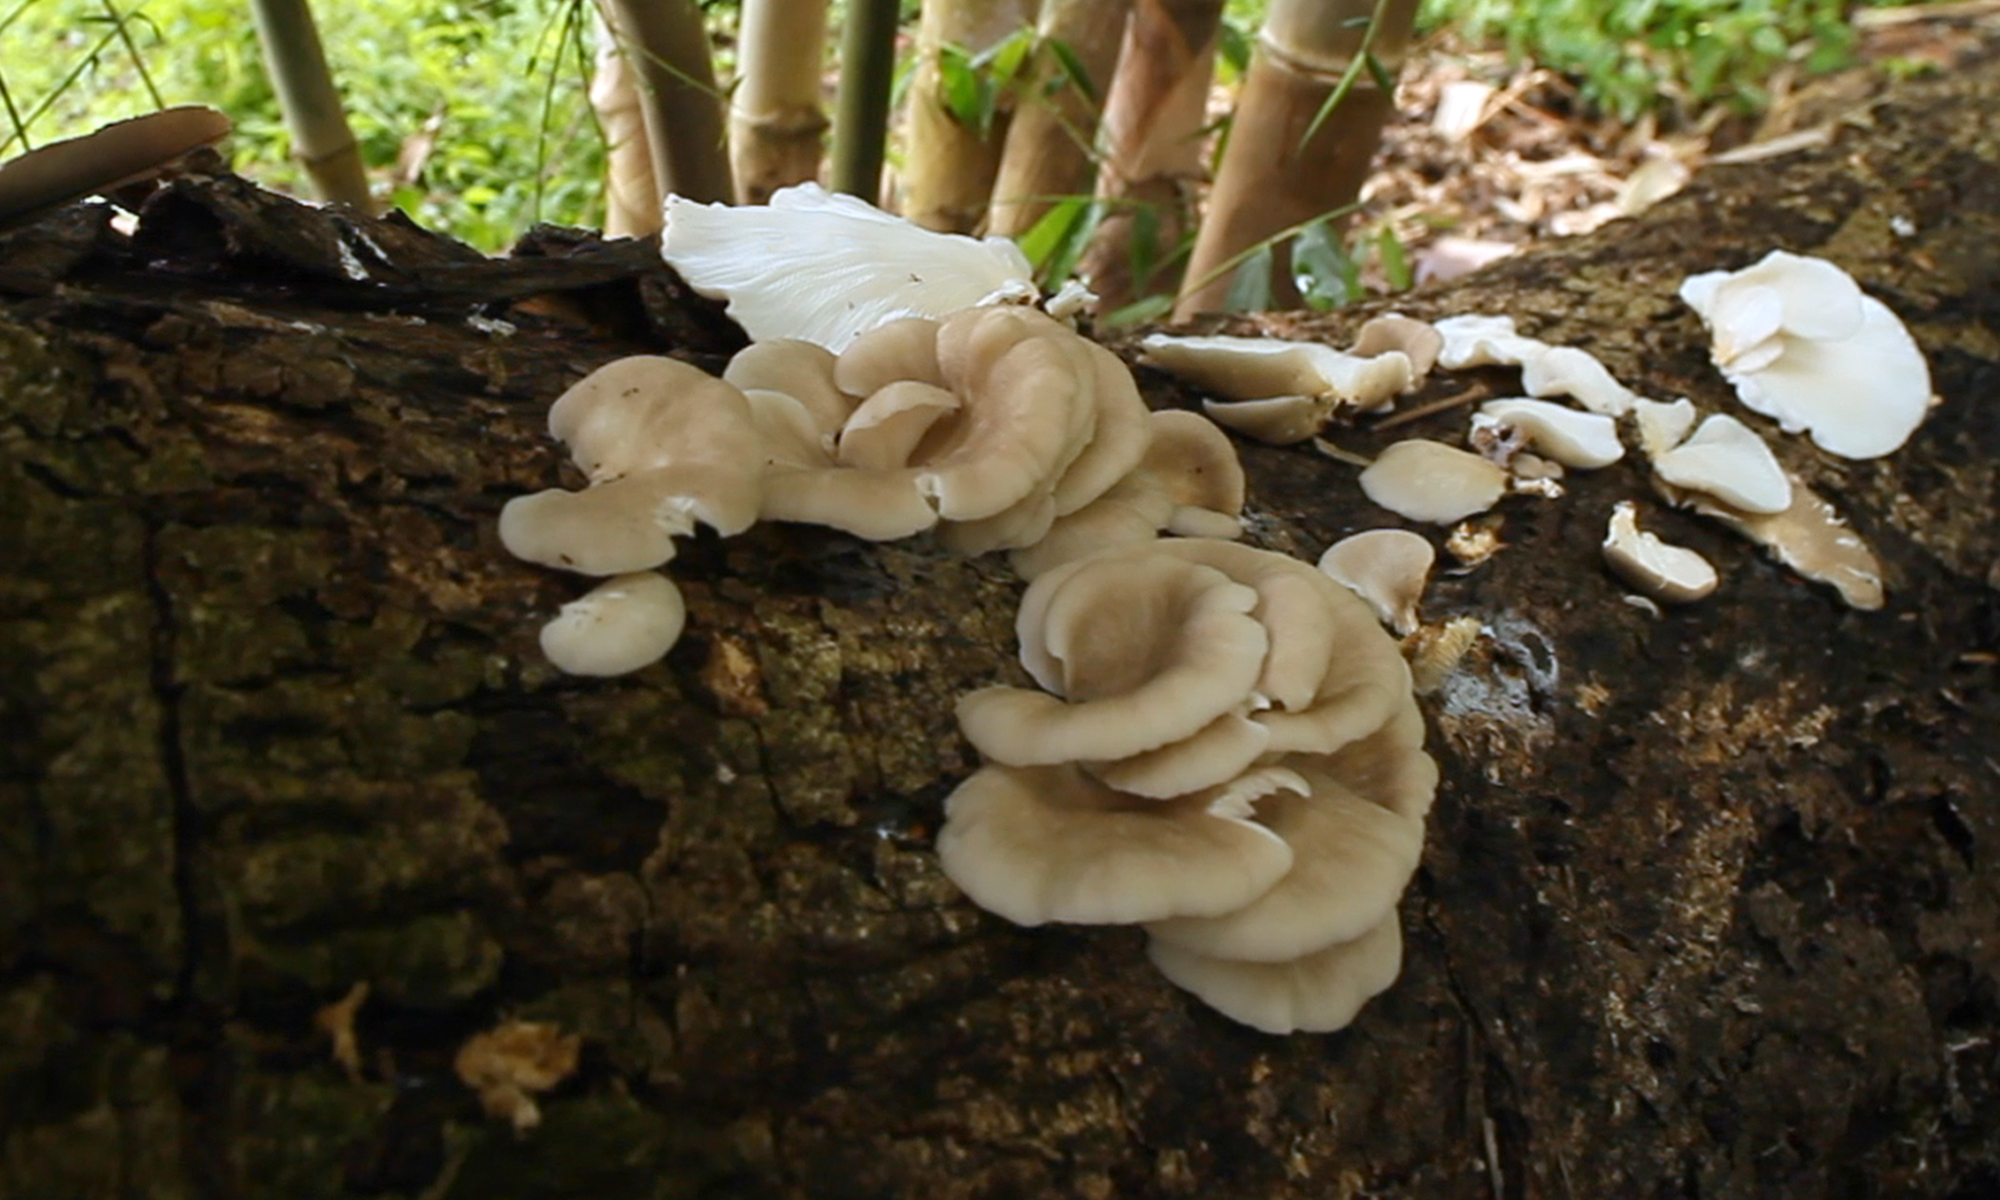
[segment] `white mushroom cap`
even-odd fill
[[[1595,412],[1584,412],[1547,401],[1531,399],[1499,399],[1481,405],[1479,416],[1520,430],[1528,445],[1546,457],[1571,468],[1594,469],[1609,465],[1624,456],[1613,417]]]
[[[570,675],[611,676],[632,672],[660,660],[677,641],[685,624],[686,610],[680,592],[670,580],[655,572],[639,572],[610,578],[579,599],[564,604],[556,617],[542,627],[539,644],[552,665]]]
[[[1276,793],[1257,803],[1256,820],[1279,835],[1294,851],[1293,867],[1268,891],[1247,905],[1220,916],[1174,918],[1146,925],[1156,941],[1207,957],[1263,963],[1289,961],[1362,936],[1390,915],[1422,855],[1423,822],[1365,801],[1333,780],[1310,775],[1311,794]]]
[[[1524,356],[1521,361],[1523,390],[1535,397],[1567,395],[1592,412],[1615,417],[1629,411],[1637,396],[1615,379],[1598,359],[1579,348],[1551,346]]]
[[[1436,363],[1449,371],[1484,365],[1518,366],[1529,356],[1547,349],[1547,343],[1517,333],[1514,318],[1507,316],[1467,314],[1440,319],[1432,324],[1443,342]]]
[[[1668,403],[1637,397],[1634,402],[1633,415],[1637,429],[1640,447],[1650,460],[1654,460],[1680,444],[1694,427],[1698,413],[1692,402],[1684,398]]]
[[[1792,501],[1789,479],[1764,440],[1741,422],[1727,415],[1709,416],[1684,443],[1652,460],[1656,476],[1666,484],[1711,495],[1742,511],[1765,514],[1783,512]]]
[[[1121,794],[1069,765],[1022,767],[990,765],[974,773],[945,800],[946,821],[938,833],[937,850],[943,871],[978,905],[1020,925],[1038,925],[1049,921],[1124,924],[1182,915],[1216,915],[1242,907],[1270,888],[1292,865],[1293,852],[1278,836],[1249,818],[1259,789],[1162,802]],[[1303,787],[1303,782],[1274,775],[1263,782],[1270,788]]]
[[[662,256],[700,294],[727,300],[729,313],[754,339],[801,338],[839,352],[859,335],[887,321],[904,316],[940,317],[972,306],[1036,298],[1030,265],[1012,240],[930,232],[850,196],[830,194],[808,182],[774,192],[768,206],[703,205],[675,195],[666,200]]]
[[[1901,321],[1882,303],[1864,294],[1850,275],[1825,260],[1773,251],[1757,264],[1737,272],[1712,272],[1689,277],[1679,293],[1711,329],[1713,357],[1747,406],[1778,421],[1786,432],[1808,431],[1818,446],[1844,458],[1869,458],[1900,448],[1926,415],[1933,396],[1926,361]]]
[[[1435,550],[1429,540],[1408,530],[1374,529],[1352,535],[1331,545],[1318,560],[1318,568],[1368,603],[1382,622],[1403,636],[1413,631],[1419,623],[1417,609],[1435,561]]]
[[[1426,439],[1409,439],[1389,445],[1359,477],[1363,492],[1375,503],[1412,520],[1448,524],[1491,508],[1508,489],[1508,473],[1485,458]]]
[[[1712,594],[1720,580],[1715,568],[1696,551],[1664,542],[1655,535],[1638,529],[1635,504],[1622,500],[1614,508],[1602,546],[1603,557],[1616,575],[1648,597],[1670,603],[1691,603]]]
[[[1328,1032],[1348,1026],[1365,1002],[1393,984],[1402,966],[1401,926],[1393,911],[1383,922],[1352,942],[1339,943],[1303,958],[1277,963],[1247,963],[1194,954],[1156,939],[1149,944],[1148,956],[1165,976],[1229,1018],[1267,1033]]]

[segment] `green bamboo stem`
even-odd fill
[[[264,60],[293,142],[293,154],[309,176],[316,195],[323,201],[344,203],[364,212],[373,212],[374,203],[357,143],[346,118],[340,96],[332,80],[308,0],[253,0],[252,8]]]
[[[894,49],[899,11],[898,0],[849,0],[842,34],[840,79],[832,141],[831,189],[878,204],[894,70]]]

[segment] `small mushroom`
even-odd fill
[[[776,338],[753,343],[737,353],[725,368],[722,379],[746,393],[756,390],[774,391],[794,398],[811,416],[818,440],[829,446],[861,398],[875,390],[846,394],[837,384],[837,364],[833,353],[814,343],[790,338]]]
[[[1638,529],[1635,504],[1623,500],[1615,505],[1601,549],[1605,560],[1617,576],[1647,596],[1667,603],[1690,603],[1711,595],[1720,579],[1714,567],[1696,551],[1664,542],[1655,535]]]
[[[1767,514],[1782,512],[1791,505],[1791,485],[1786,474],[1763,439],[1737,419],[1726,415],[1713,415],[1705,419],[1689,439],[1653,460],[1654,475],[1664,484],[1713,496],[1742,512]]]
[[[1350,353],[1358,357],[1371,358],[1390,352],[1400,352],[1409,360],[1412,375],[1419,380],[1428,375],[1436,364],[1444,344],[1444,337],[1428,323],[1393,312],[1368,320],[1358,331]]]
[[[685,625],[686,607],[678,588],[663,575],[651,571],[620,575],[605,581],[584,596],[563,605],[557,616],[541,628],[540,644],[547,659],[560,670],[572,675],[613,676],[635,671],[661,659],[677,641]]]
[[[1551,346],[1523,357],[1522,364],[1522,389],[1535,398],[1566,394],[1593,413],[1616,417],[1629,411],[1636,398],[1634,393],[1616,380],[1597,358],[1582,350],[1574,347]]]
[[[1404,529],[1376,529],[1354,534],[1331,545],[1318,560],[1319,569],[1366,601],[1385,625],[1406,636],[1420,624],[1417,609],[1435,561],[1435,550],[1428,539]]]
[[[1549,459],[1569,467],[1597,469],[1618,461],[1623,455],[1623,446],[1618,439],[1615,418],[1601,413],[1578,411],[1569,407],[1537,399],[1499,399],[1482,404],[1474,425],[1483,420],[1514,428],[1522,434],[1527,445]]]
[[[1650,460],[1655,460],[1680,444],[1694,427],[1698,414],[1694,405],[1684,397],[1668,404],[1637,396],[1632,412],[1641,449]]]
[[[1748,408],[1774,418],[1787,433],[1807,431],[1820,448],[1846,458],[1871,458],[1899,449],[1924,418],[1933,400],[1927,364],[1905,326],[1883,303],[1863,293],[1850,275],[1828,261],[1774,250],[1757,263],[1737,272],[1711,272],[1688,277],[1679,293],[1710,328],[1712,357]]]
[[[1411,439],[1391,444],[1359,476],[1361,488],[1371,501],[1408,519],[1447,525],[1492,507],[1508,489],[1508,472],[1484,458],[1431,440]]]
[[[1453,371],[1484,365],[1518,366],[1529,356],[1546,349],[1547,343],[1517,333],[1514,319],[1508,316],[1468,314],[1443,318],[1433,323],[1433,329],[1443,338],[1437,361],[1438,365]]]

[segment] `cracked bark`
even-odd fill
[[[974,765],[949,716],[958,692],[1020,672],[1008,657],[1016,584],[999,564],[779,527],[691,543],[672,569],[688,595],[691,633],[664,664],[620,682],[562,680],[534,652],[537,620],[580,587],[506,558],[491,528],[503,499],[559,478],[542,415],[561,387],[612,355],[665,349],[714,367],[738,335],[635,244],[547,234],[495,263],[392,220],[355,223],[197,174],[156,195],[129,241],[80,208],[0,238],[0,654],[0,1193],[10,1197],[683,1196],[1980,1196],[2000,1184],[2000,780],[1996,676],[2000,315],[2000,76],[1990,64],[1851,113],[1829,148],[1711,175],[1646,217],[1396,302],[1407,312],[1515,311],[1535,334],[1588,347],[1645,392],[1732,410],[1672,289],[1686,271],[1746,262],[1774,245],[1836,257],[1913,323],[1945,400],[1908,448],[1882,463],[1840,464],[1784,438],[1786,462],[1836,498],[1890,566],[1890,608],[1858,615],[1695,518],[1663,513],[1653,524],[1723,567],[1717,598],[1657,620],[1621,603],[1594,550],[1612,503],[1647,492],[1633,465],[1577,477],[1561,503],[1508,502],[1498,557],[1433,585],[1425,616],[1479,615],[1492,634],[1428,708],[1445,784],[1406,914],[1405,978],[1340,1036],[1270,1039],[1228,1024],[1152,975],[1128,931],[1009,928],[962,903],[927,850],[942,796]],[[584,1064],[525,1140],[484,1118],[449,1068],[456,1046],[503,1015],[554,1021],[585,1036]],[[1246,447],[1261,543],[1303,554],[1383,520],[1342,467],[1305,452]],[[312,1013],[366,979],[358,1080],[330,1062]],[[1269,323],[1337,338],[1368,314]],[[1463,414],[1441,412],[1391,436],[1452,431]],[[1142,372],[1155,404],[1190,399]]]

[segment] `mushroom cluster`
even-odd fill
[[[949,797],[937,847],[944,870],[976,903],[1022,925],[1062,922],[1142,925],[1151,935],[1150,957],[1166,976],[1236,1021],[1270,1032],[1337,1030],[1398,974],[1402,947],[1394,907],[1420,856],[1424,823],[1437,781],[1404,659],[1366,605],[1314,567],[1274,552],[1192,537],[1101,552],[1044,572],[1026,591],[1017,620],[1021,662],[1040,689],[993,686],[963,696],[957,712],[964,733],[987,762]]]

